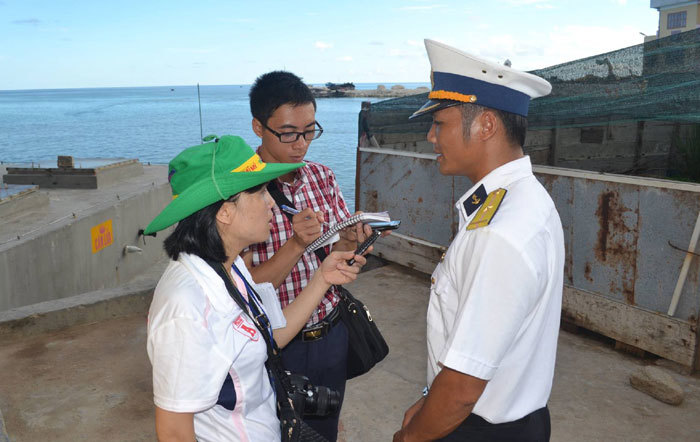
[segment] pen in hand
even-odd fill
[[[287,213],[294,215],[298,214],[300,211],[294,208],[283,204],[280,207],[281,210]]]
[[[285,212],[292,215],[300,214],[300,210],[297,209],[283,204],[284,205],[280,205],[280,209]],[[311,219],[311,217],[307,215],[305,219]],[[322,221],[321,225],[326,225],[327,223]]]

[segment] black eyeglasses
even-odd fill
[[[269,127],[265,124],[261,123],[263,127],[279,138],[280,142],[285,143],[292,143],[296,142],[302,135],[305,141],[309,142],[320,137],[323,133],[323,129],[319,123],[316,121],[313,123],[317,126],[313,129],[307,131],[301,132],[287,132],[281,133],[274,130]]]

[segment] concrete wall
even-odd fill
[[[163,257],[162,242],[168,232],[161,232],[157,238],[139,238],[138,233],[171,199],[169,186],[161,182],[112,204],[87,211],[77,218],[58,223],[52,228],[27,236],[0,250],[0,311],[61,298],[99,289],[113,287],[129,280]],[[91,228],[110,219],[113,224],[114,243],[96,253],[92,253]],[[125,245],[139,246],[144,252],[124,254]]]

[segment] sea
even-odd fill
[[[166,164],[182,149],[200,143],[200,135],[222,135],[231,134],[240,136],[254,148],[259,145],[259,138],[252,132],[248,96],[250,85],[201,85],[198,90],[196,85],[178,86],[103,88],[0,91],[0,164],[33,165],[40,167],[56,167],[57,155],[72,155],[78,167],[108,158],[135,158],[146,164]],[[356,149],[358,137],[358,116],[362,101],[380,101],[375,98],[317,98],[317,120],[324,129],[323,135],[312,143],[306,158],[330,166],[337,176],[341,190],[350,208],[354,211]],[[359,83],[356,89],[374,89],[380,84],[390,88],[394,83]],[[423,83],[400,83],[407,88],[429,85]]]

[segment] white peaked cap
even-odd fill
[[[425,44],[431,67],[431,81],[432,87],[428,97],[429,101],[413,114],[410,118],[433,112],[440,109],[462,103],[471,103],[520,115],[527,116],[530,99],[548,95],[551,91],[551,84],[540,77],[479,58],[438,42],[426,39]]]

